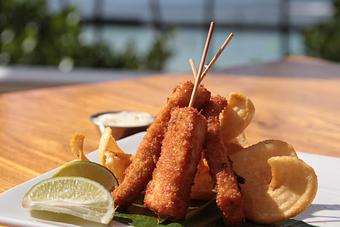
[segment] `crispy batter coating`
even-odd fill
[[[157,163],[157,166],[153,173],[152,179],[148,184],[144,200],[144,205],[161,217],[172,219],[179,219],[184,218],[189,204],[191,186],[192,186],[198,163],[201,157],[201,152],[204,141],[207,128],[206,118],[193,108],[187,107],[185,108],[177,108],[172,112],[169,126],[164,138],[160,157]]]
[[[123,181],[113,193],[113,196],[115,200],[115,205],[120,208],[128,207],[145,188],[147,184],[151,179],[153,170],[156,166],[156,163],[160,155],[162,142],[169,122],[172,109],[176,107],[184,107],[188,105],[194,85],[191,81],[188,81],[176,87],[168,99],[167,102],[158,115],[152,125],[148,128],[147,132],[142,141],[130,166],[127,168],[125,177]],[[203,107],[210,99],[210,92],[202,86],[200,86],[197,91],[197,96],[194,103],[194,106],[199,109]]]
[[[215,197],[215,193],[213,191],[214,187],[214,183],[211,177],[209,167],[207,162],[205,158],[204,157],[204,152],[202,152],[202,156],[200,161],[198,165],[194,180],[194,183],[191,189],[191,191],[190,198],[196,200],[206,200],[206,201],[210,200]]]
[[[204,114],[207,118],[208,122],[208,128],[205,143],[205,156],[208,162],[211,176],[215,182],[216,202],[222,213],[225,224],[232,226],[238,226],[243,222],[244,218],[243,202],[239,186],[229,158],[221,139],[220,132],[219,113],[224,109],[228,102],[222,96],[216,96],[211,98],[208,104],[204,110]]]

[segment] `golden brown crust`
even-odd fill
[[[173,92],[169,97],[166,104],[157,116],[153,124],[148,128],[147,132],[142,141],[131,164],[126,171],[125,177],[123,181],[113,193],[113,198],[114,196],[116,206],[122,208],[129,206],[144,189],[150,180],[160,154],[162,141],[166,132],[172,109],[176,107],[184,107],[188,105],[193,87],[192,81],[188,81],[176,87]],[[202,108],[207,103],[210,98],[210,92],[201,86],[198,89],[196,98],[194,104],[195,108]]]
[[[214,183],[211,177],[209,167],[207,162],[205,158],[204,157],[204,152],[202,152],[202,156],[200,161],[198,165],[194,180],[193,187],[192,185],[191,191],[190,198],[196,200],[205,200],[207,201],[212,199],[215,197],[215,193],[213,191],[214,187]]]
[[[233,171],[229,165],[216,174],[216,184],[215,189],[217,193],[216,196],[216,202],[222,213],[225,224],[229,226],[240,226],[244,221],[245,215],[244,217],[244,212],[242,196],[240,191],[236,177]]]
[[[152,181],[148,184],[144,200],[145,206],[152,210],[161,217],[172,219],[179,219],[184,218],[187,210],[190,198],[190,192],[199,160],[200,160],[202,147],[206,133],[207,125],[206,119],[196,109],[187,107],[185,108],[177,108],[172,112],[168,130],[163,141],[161,155],[157,163],[157,166],[153,173]]]
[[[219,113],[224,109],[227,104],[226,100],[220,96],[216,96],[211,98],[207,106],[204,110],[204,113],[208,121],[208,128],[205,143],[205,156],[208,162],[211,175],[215,183],[216,199],[216,203],[222,212],[224,221],[226,225],[234,226],[238,226],[244,221],[243,201],[236,177],[234,173],[227,153],[221,139],[220,132]]]

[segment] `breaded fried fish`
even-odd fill
[[[177,108],[172,111],[168,128],[163,141],[161,153],[157,166],[153,173],[152,179],[148,184],[144,200],[144,205],[161,217],[172,219],[179,219],[184,218],[189,204],[190,196],[190,191],[192,186],[198,163],[201,157],[202,146],[204,141],[207,128],[207,123],[205,117],[199,113],[196,109],[189,107]]]
[[[220,132],[219,114],[224,109],[227,104],[227,100],[220,96],[216,96],[211,98],[211,99],[203,112],[208,121],[208,128],[204,146],[205,156],[209,166],[211,176],[215,182],[216,202],[222,213],[225,224],[229,226],[239,226],[244,220],[243,202],[239,186],[229,158],[221,139]]]
[[[160,155],[162,142],[167,129],[170,118],[171,111],[176,107],[183,107],[187,106],[190,100],[191,94],[194,86],[192,82],[188,81],[176,87],[168,99],[167,102],[158,115],[152,125],[148,128],[147,132],[142,141],[130,166],[128,167],[123,181],[113,193],[116,207],[122,208],[130,205],[145,188],[147,184],[151,179],[153,171]],[[194,107],[201,108],[210,100],[210,92],[202,86],[200,86],[197,91],[197,96],[194,103]]]

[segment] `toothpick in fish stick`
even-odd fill
[[[196,92],[200,82],[200,79],[199,79],[202,72],[203,68],[205,64],[205,61],[210,44],[214,28],[215,23],[211,21],[207,37],[203,51],[203,52],[200,63],[196,78],[195,79],[194,88],[190,98],[189,107],[192,107],[196,94]]]
[[[191,67],[192,73],[194,77],[195,81],[198,73],[193,59],[191,57],[189,60],[189,63]]]
[[[228,37],[226,39],[222,45],[219,50],[209,63],[208,65],[205,65],[205,68],[199,79],[199,85],[212,67],[213,65],[221,55],[224,50],[229,43],[232,39],[234,35],[232,34],[234,33],[230,33]],[[195,80],[196,78],[198,73],[193,59],[191,57],[189,60],[190,67],[191,65],[192,72],[194,76]]]
[[[234,33],[230,33],[230,34],[226,39],[219,50],[209,63],[205,70],[203,72],[201,76],[200,75],[200,79],[199,84],[202,81],[207,74],[210,69],[220,56],[226,47],[232,39],[234,35],[232,34]]]

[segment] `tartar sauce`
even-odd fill
[[[151,124],[153,120],[153,117],[148,113],[144,112],[140,112],[120,111],[122,112],[118,112],[106,113],[102,114],[93,119],[94,123],[103,125],[107,126],[118,127],[134,127],[145,126]]]

